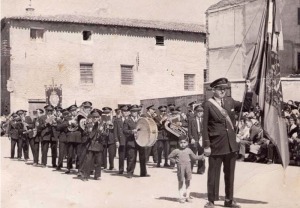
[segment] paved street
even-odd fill
[[[55,171],[51,167],[45,168],[37,167],[33,167],[31,161],[28,165],[23,161],[13,160],[9,158],[10,154],[10,141],[6,138],[1,138],[1,195],[2,199],[1,204],[3,208],[92,208],[96,207],[119,208],[143,208],[154,207],[165,208],[170,207],[174,208],[179,207],[203,207],[206,202],[206,188],[207,172],[203,175],[198,175],[194,174],[191,185],[191,192],[194,199],[192,203],[181,204],[177,202],[177,181],[175,169],[156,168],[153,163],[149,163],[148,168],[148,172],[152,177],[144,178],[135,177],[131,179],[121,176],[116,175],[117,170],[109,171],[102,171],[102,181],[89,180],[88,182],[83,182],[76,177],[76,173],[69,175],[64,174],[64,172]],[[276,164],[269,165],[250,163],[238,162],[237,165],[235,181],[235,193],[236,201],[243,207],[275,208],[288,207],[293,208],[300,207],[300,167],[290,167],[284,172],[281,166]],[[220,195],[224,200],[224,183],[221,179]],[[139,175],[139,163],[134,173]],[[221,207],[224,201],[219,201],[215,203]],[[48,162],[50,165],[51,159],[49,156]],[[115,166],[118,167],[116,159]]]

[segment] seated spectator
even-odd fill
[[[239,154],[241,154],[241,158],[240,159],[241,161],[245,160],[245,158],[246,148],[251,146],[253,144],[259,142],[263,134],[263,130],[259,124],[254,124],[252,119],[248,118],[243,118],[244,122],[249,129],[249,136],[246,138],[241,139],[239,145],[240,147]],[[247,157],[247,161],[252,161],[256,160],[255,153],[256,152],[252,152],[251,154],[251,150],[250,148],[250,153],[248,159]]]
[[[289,148],[291,159],[294,160],[297,165],[300,165],[300,116],[299,116],[294,120],[294,117],[290,117],[293,118],[293,119],[289,120],[292,122],[290,123],[295,123],[296,126],[290,130],[288,134],[289,142]]]

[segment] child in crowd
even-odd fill
[[[204,160],[204,156],[202,155],[196,156],[188,146],[188,140],[187,136],[184,135],[179,137],[179,149],[176,149],[171,152],[169,156],[170,161],[177,164],[177,171],[179,194],[179,200],[180,204],[186,202],[184,201],[191,202],[190,193],[189,186],[190,188],[190,181],[192,177],[191,159],[192,160]],[[186,190],[186,197],[184,197],[184,193],[183,184],[185,180]]]

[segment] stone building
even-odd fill
[[[140,103],[140,100],[164,97],[194,95],[203,93],[203,71],[206,66],[205,26],[200,24],[190,24],[130,19],[117,19],[75,15],[64,15],[40,16],[26,15],[2,19],[1,26],[2,40],[1,91],[2,97],[1,107],[2,114],[22,108],[31,110],[45,104],[45,85],[51,85],[53,81],[58,86],[62,85],[62,106],[66,107],[75,103],[79,104],[86,100],[91,100],[96,107],[108,106],[115,107],[119,104],[132,103]]]
[[[258,31],[262,15],[263,7],[265,0],[223,0],[211,6],[206,10],[207,24],[207,57],[208,81],[212,81],[221,76],[227,76],[232,82],[232,91],[233,97],[241,98],[243,94],[243,71],[248,69],[249,64],[258,33]],[[295,94],[290,92],[300,87],[300,76],[295,74],[300,74],[300,0],[290,0],[288,1],[283,1],[281,17],[282,22],[283,40],[284,49],[279,52],[283,90],[283,97],[285,101],[290,99],[295,100],[300,100],[300,93]]]

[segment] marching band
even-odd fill
[[[155,109],[153,105],[148,106],[146,114],[141,114],[142,107],[137,105],[124,105],[114,110],[115,114],[113,117],[113,110],[109,107],[103,107],[101,110],[93,107],[91,102],[85,101],[79,107],[72,105],[67,108],[55,107],[51,105],[47,105],[42,109],[36,109],[37,114],[33,120],[30,116],[26,116],[26,110],[19,110],[10,116],[7,131],[8,136],[11,141],[11,158],[15,158],[15,147],[17,144],[17,158],[21,160],[23,151],[25,161],[29,160],[29,146],[33,156],[33,166],[39,166],[39,151],[42,153],[40,165],[47,168],[47,158],[49,147],[51,148],[52,167],[59,171],[66,167],[65,173],[68,174],[77,169],[76,174],[84,181],[88,180],[93,172],[94,174],[94,179],[99,180],[101,176],[101,168],[111,170],[115,169],[114,160],[117,154],[119,162],[118,174],[122,175],[125,171],[125,159],[127,162],[126,169],[127,177],[132,179],[137,161],[137,155],[139,156],[140,170],[140,177],[146,177],[150,176],[147,172],[147,164],[151,155],[153,156],[153,161],[157,167],[161,167],[161,163],[164,162],[163,167],[174,167],[174,164],[169,164],[168,160],[168,156],[171,151],[177,148],[178,142],[178,137],[183,134],[189,137],[195,153],[202,154],[201,145],[194,142],[199,142],[201,135],[201,125],[197,125],[196,116],[200,117],[197,112],[203,111],[203,108],[194,108],[194,103],[189,104],[190,108],[188,115],[181,112],[181,108],[172,104],[167,106],[163,105]],[[138,144],[137,139],[140,129],[136,128],[139,118],[146,118],[153,119],[155,126],[157,126],[157,135],[153,145],[145,147]],[[204,174],[205,167],[198,171],[199,174]],[[63,167],[65,158],[67,166]]]

